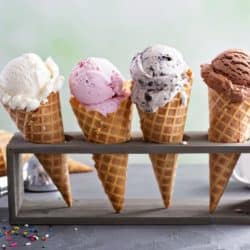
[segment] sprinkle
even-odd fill
[[[17,246],[17,242],[14,242],[10,244],[10,247],[16,247]]]
[[[187,141],[182,141],[181,144],[183,145],[187,145]]]
[[[26,225],[9,227],[7,226],[0,226],[0,239],[4,236],[3,240],[5,241],[5,244],[0,243],[0,249],[5,250],[10,248],[14,248],[18,249],[19,247],[18,242],[14,241],[17,240],[16,236],[24,237],[26,239],[23,243],[22,241],[23,246],[31,246],[33,241],[42,241],[45,243],[51,236],[52,227],[50,224],[47,232],[39,232],[39,228],[37,228],[31,225],[25,224]],[[46,245],[42,245],[40,246],[43,248],[47,248],[47,246]],[[74,227],[74,231],[78,231],[78,227]]]
[[[26,232],[25,230],[23,233],[23,236],[27,236],[28,234],[27,230]]]
[[[35,240],[39,240],[39,237],[37,235],[34,235],[30,237]]]
[[[32,235],[28,238],[32,241],[40,240],[39,239],[39,237],[35,235]]]
[[[31,241],[35,241],[36,240],[34,235],[32,235],[28,237]]]
[[[41,237],[42,242],[43,241],[46,241],[47,239],[47,238],[43,236],[44,237]]]

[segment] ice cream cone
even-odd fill
[[[184,86],[187,97],[187,105],[183,105],[181,102],[181,93],[177,94],[171,101],[164,106],[160,108],[155,112],[145,112],[138,108],[140,118],[142,133],[143,131],[144,140],[152,142],[161,143],[178,143],[182,141],[183,137],[189,100],[191,92],[192,83],[191,83]],[[173,153],[169,154],[150,154],[150,158],[153,166],[154,171],[159,187],[164,204],[167,209],[170,206],[176,172],[177,162],[178,155]],[[188,73],[191,79],[192,72],[190,70]]]
[[[86,140],[98,143],[108,144],[121,143],[128,141],[131,136],[131,117],[132,113],[131,98],[125,98],[120,104],[116,112],[110,113],[105,117],[100,112],[92,110],[87,110],[83,105],[79,103],[75,97],[71,97],[70,101],[72,108],[86,139]],[[120,212],[123,208],[125,191],[127,174],[127,168],[128,154],[94,154],[93,157],[98,176],[102,183],[104,189],[116,212]]]
[[[23,110],[17,110],[11,109],[5,105],[5,107],[12,119],[16,124],[18,128],[23,134],[25,139],[31,142],[35,143],[44,144],[63,143],[65,139],[64,134],[61,112],[59,93],[53,93],[48,96],[48,102],[44,104],[41,104],[39,108],[35,111],[27,112]],[[59,190],[68,206],[72,206],[72,199],[67,160],[66,156],[61,154],[48,154],[40,153],[36,155],[40,162]]]
[[[209,87],[209,103],[210,123],[210,127],[208,133],[208,138],[210,141],[227,143],[244,142],[248,139],[250,126],[250,100],[245,100],[242,102],[231,102],[231,99],[227,97],[224,93],[219,93]],[[210,213],[214,212],[222,196],[238,160],[240,155],[239,153],[213,153],[209,155],[210,178]]]

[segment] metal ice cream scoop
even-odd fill
[[[23,167],[23,171],[24,187],[25,191],[32,192],[46,192],[57,191],[56,187],[53,183],[51,179],[46,172],[43,167],[40,163],[35,156],[32,156],[29,161],[26,162]]]

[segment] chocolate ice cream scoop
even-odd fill
[[[217,56],[212,62],[211,64],[205,64],[201,65],[201,75],[207,85],[219,93],[223,92],[230,98],[232,102],[240,102],[246,99],[250,98],[250,56],[248,53],[238,49],[231,49],[225,51]]]

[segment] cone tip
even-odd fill
[[[65,200],[65,201],[67,205],[69,208],[72,207],[73,203],[72,199],[70,198],[66,199]]]
[[[114,205],[112,204],[114,209],[117,214],[119,214],[123,208],[123,206],[121,205]]]
[[[164,204],[165,208],[169,208],[171,204],[171,202],[169,200],[165,201],[164,199]]]
[[[211,214],[215,212],[217,205],[214,203],[210,203],[209,210],[210,215]]]
[[[216,193],[211,190],[210,191],[210,196],[209,209],[209,213],[214,213],[219,203],[220,199],[221,196],[217,196]]]

